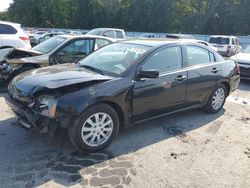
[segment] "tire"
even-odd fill
[[[73,125],[68,128],[69,137],[72,143],[79,151],[86,152],[96,152],[101,150],[108,146],[113,141],[117,134],[119,130],[120,123],[119,118],[115,110],[110,106],[106,104],[102,103],[91,107],[84,112],[78,120]],[[100,119],[98,122],[96,126],[96,119]],[[108,122],[112,122],[109,125]],[[99,143],[97,142],[99,137]],[[104,126],[106,122],[106,124],[108,125]],[[106,138],[103,135],[105,134]],[[98,118],[95,117],[98,116]]]
[[[219,112],[223,107],[225,103],[227,96],[228,95],[227,90],[224,84],[219,84],[213,91],[209,97],[206,104],[205,109],[208,113],[214,114]],[[216,99],[216,94],[219,97]],[[216,106],[216,101],[214,101],[217,100],[217,104]],[[223,98],[222,96],[223,93]]]

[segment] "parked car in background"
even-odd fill
[[[241,52],[229,58],[237,62],[240,68],[240,75],[242,79],[246,79],[250,80],[250,46],[249,46],[246,48]]]
[[[0,21],[0,49],[7,48],[22,48],[29,49],[31,48],[30,44],[30,40],[27,34],[22,29],[20,24],[9,22],[4,21]]]
[[[209,43],[213,45],[213,46],[217,48],[219,53],[224,56],[229,57],[236,54],[236,53],[240,52],[242,48],[241,48],[239,40],[240,39],[234,36],[214,35],[216,36],[211,36],[209,40]]]
[[[8,54],[2,62],[0,62],[0,80],[4,83],[8,83],[15,76],[23,72],[37,68],[52,65],[67,63],[72,63],[83,58],[91,53],[96,50],[115,41],[114,39],[98,36],[85,35],[81,36],[61,35],[52,38],[38,45],[30,50],[19,49],[15,49]]]
[[[166,38],[177,39],[195,39],[192,35],[182,34],[168,34],[167,33]]]
[[[156,38],[155,34],[149,33],[145,33],[141,35],[140,34],[140,38]]]
[[[60,32],[54,32],[50,33],[46,33],[39,36],[41,37],[37,37],[37,40],[36,38],[32,38],[30,42],[32,47],[33,47],[53,37],[59,35],[63,35],[66,33]]]
[[[126,41],[109,45],[93,53],[76,64],[67,64],[38,69],[24,73],[14,78],[9,86],[9,97],[5,97],[7,102],[19,118],[19,123],[34,132],[49,130],[50,135],[54,134],[58,126],[68,129],[70,141],[80,150],[90,152],[95,152],[104,148],[112,142],[121,127],[173,113],[196,108],[204,108],[210,113],[217,113],[222,109],[228,95],[237,88],[240,80],[238,67],[234,61],[226,60],[206,46],[196,43],[177,41],[144,40]]]
[[[188,42],[188,41],[191,42],[197,42],[198,43],[206,46],[217,52],[218,52],[218,49],[209,43],[205,41],[201,40],[191,39],[180,39],[180,40]]]
[[[78,31],[75,31],[69,30],[65,32],[65,34],[72,35],[82,35],[82,32]]]
[[[125,35],[125,31],[123,29],[107,28],[98,28],[94,29],[88,32],[87,34],[92,35],[96,35],[108,37],[113,38],[122,39],[126,37]]]

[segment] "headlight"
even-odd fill
[[[51,118],[55,117],[57,102],[59,100],[55,98],[57,97],[46,95],[42,95],[38,97],[38,100],[40,104],[39,103],[39,107],[41,114],[47,117]]]

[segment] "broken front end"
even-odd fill
[[[17,116],[18,118],[18,122],[24,127],[34,133],[49,133],[50,136],[53,137],[55,133],[59,123],[56,119],[55,117],[57,101],[57,96],[49,95],[42,95],[36,99],[27,95],[25,92],[22,92],[17,89],[10,84],[9,88],[9,95],[5,97],[6,103],[10,106]]]

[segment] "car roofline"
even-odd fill
[[[104,39],[114,42],[118,41],[117,40],[117,39],[107,37],[94,35],[73,35],[61,34],[63,35],[59,35],[55,37],[65,37],[66,39],[70,39],[85,38],[91,38]]]

